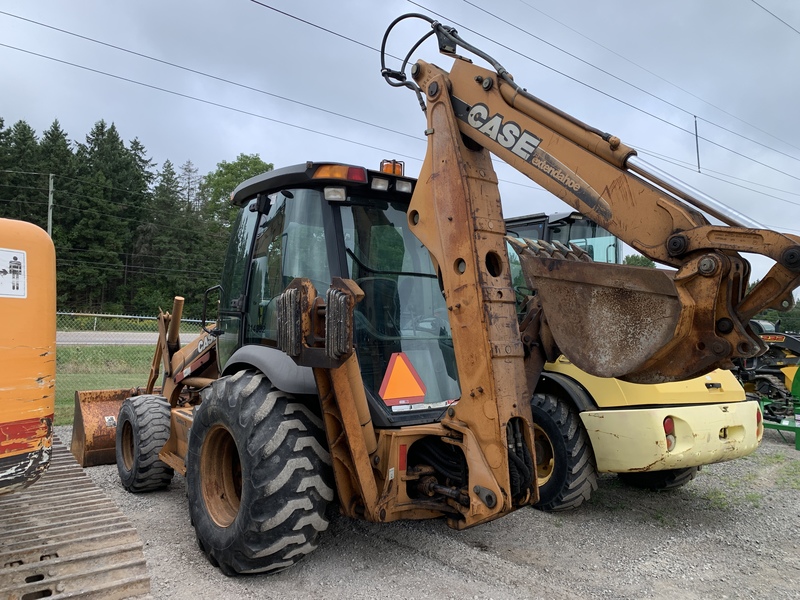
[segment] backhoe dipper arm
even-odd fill
[[[399,80],[425,97],[428,107],[445,105],[454,118],[433,123],[429,113],[427,136],[463,137],[461,160],[470,161],[469,154],[485,148],[643,254],[660,263],[676,268],[675,272],[582,262],[568,251],[533,243],[518,249],[529,286],[536,290],[544,315],[541,331],[545,339],[553,338],[559,350],[586,372],[644,383],[686,379],[719,367],[730,368],[730,359],[763,353],[765,346],[749,328],[748,320],[766,307],[785,311],[793,305],[792,290],[800,284],[800,238],[757,227],[756,223],[648,167],[634,152],[616,137],[589,126],[525,92],[495,60],[463,41],[453,29],[431,22],[443,53],[456,59],[450,72],[420,60],[412,66],[413,85],[384,67],[384,78]],[[438,177],[459,177],[453,165],[437,160],[429,151],[416,189],[419,194]],[[761,254],[777,262],[748,295],[749,264],[738,252]],[[488,61],[495,70],[486,70],[455,54],[458,45]],[[712,225],[692,204],[729,224]]]

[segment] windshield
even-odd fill
[[[352,202],[341,206],[342,223],[349,275],[364,290],[365,298],[355,306],[355,335],[357,352],[365,386],[393,412],[446,406],[459,398],[460,393],[446,305],[427,250],[408,228],[405,203],[372,202],[368,204]]]
[[[617,238],[605,229],[592,221],[584,219],[579,219],[562,223],[557,223],[550,226],[550,241],[558,241],[566,245],[572,243],[587,252],[594,262],[617,263]]]

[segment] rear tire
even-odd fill
[[[126,399],[121,406],[117,421],[116,442],[116,461],[121,483],[129,492],[138,493],[159,490],[168,486],[174,474],[173,469],[159,459],[159,452],[169,438],[171,425],[170,404],[165,398],[153,395],[142,395]]]
[[[700,470],[700,466],[686,468],[657,471],[630,473],[619,473],[618,476],[623,483],[632,487],[654,491],[662,491],[676,489],[685,485],[696,477],[697,474]]]
[[[589,499],[593,491],[597,489],[597,475],[594,455],[586,432],[575,408],[566,401],[553,394],[533,394],[531,404],[534,427],[534,440],[536,451],[536,473],[540,497],[534,508],[545,511],[562,511],[576,508]]]
[[[251,371],[242,371],[216,381],[204,392],[191,429],[188,451],[187,480],[190,512],[200,547],[211,563],[230,576],[243,573],[276,572],[293,565],[317,546],[319,533],[327,528],[326,507],[334,497],[331,463],[320,418],[293,397],[274,388],[264,375]]]

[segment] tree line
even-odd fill
[[[178,168],[168,159],[158,169],[137,137],[125,143],[114,124],[99,120],[81,143],[70,139],[57,120],[40,136],[24,120],[7,127],[0,117],[0,217],[27,221],[47,229],[50,179],[53,187],[52,234],[57,259],[57,307],[59,311],[142,315],[151,316],[161,307],[168,311],[176,294],[186,297],[185,316],[200,317],[204,291],[219,282],[230,226],[237,211],[228,204],[229,193],[243,180],[273,168],[257,155],[240,154],[234,161],[221,161],[215,170],[202,176],[189,159]]]

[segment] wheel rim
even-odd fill
[[[209,515],[219,527],[229,527],[237,516],[240,507],[242,488],[241,463],[235,440],[227,429],[221,426],[216,426],[209,431],[201,451],[200,460],[200,482],[204,502]]]
[[[121,451],[123,462],[125,469],[129,471],[133,469],[134,459],[134,442],[133,429],[129,421],[125,421],[123,425],[121,445]]]
[[[545,485],[551,478],[553,474],[555,462],[553,445],[549,437],[542,428],[534,423],[534,440],[536,460],[536,467],[537,483],[539,487]]]

